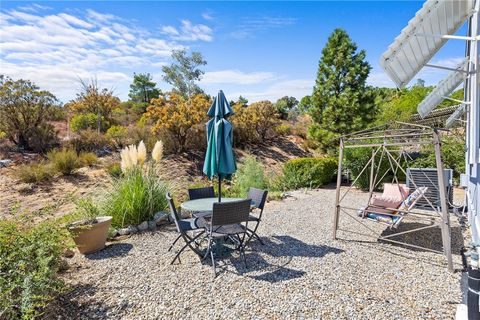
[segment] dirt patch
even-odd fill
[[[39,219],[62,215],[72,210],[74,200],[90,194],[97,194],[105,189],[109,182],[106,172],[100,167],[82,168],[75,175],[64,177],[57,177],[52,182],[35,185],[18,182],[13,176],[13,172],[14,168],[6,168],[0,169],[0,219],[27,212],[36,214]]]

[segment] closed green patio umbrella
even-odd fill
[[[214,100],[210,108],[207,113],[212,118],[206,123],[207,137],[207,147],[203,171],[210,179],[217,175],[219,182],[219,188],[218,192],[219,202],[221,202],[221,183],[222,179],[231,179],[232,174],[236,171],[236,165],[232,147],[233,143],[233,129],[232,125],[227,119],[233,112],[223,92],[220,90]]]

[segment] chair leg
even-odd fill
[[[188,239],[187,244],[193,252],[194,251],[201,259],[202,257],[202,255],[200,251],[196,248],[192,246],[192,242],[193,243],[198,246],[197,242],[196,241],[198,238],[204,234],[204,231],[200,232],[200,233],[193,237],[191,237],[186,234],[184,234],[185,238]]]
[[[213,271],[214,277],[215,279],[216,277],[216,269],[214,255],[213,251],[211,249],[210,253],[212,264]]]
[[[253,234],[255,238],[257,238],[259,242],[263,245],[265,245],[264,241],[259,237],[257,233],[255,233]]]
[[[172,264],[176,261],[177,257],[179,259],[180,254],[188,247],[201,258],[202,258],[202,256],[201,252],[192,246],[192,243],[195,243],[196,239],[203,235],[203,232],[192,238],[185,234],[181,234],[178,238],[183,237],[186,243],[178,252],[175,257],[172,261],[171,264]]]
[[[177,259],[179,259],[180,254],[189,246],[186,243],[177,253],[173,260],[171,262],[172,265]]]
[[[241,236],[237,234],[238,244],[239,242],[237,249],[239,250],[240,256],[243,260],[245,265],[245,268],[248,269],[248,266],[246,261],[245,252],[245,247],[246,243],[245,238],[246,232],[243,238],[243,239],[239,237]]]
[[[260,238],[256,232],[256,231],[258,227],[260,222],[257,222],[257,223],[254,229],[252,230],[247,228],[247,231],[250,232],[250,236],[249,234],[247,241],[246,239],[245,244],[246,246],[252,239],[254,237],[259,240],[259,241],[262,245],[266,245],[265,244],[261,238]]]
[[[169,253],[173,247],[181,237],[181,235],[179,235],[175,240],[169,248],[168,251]]]

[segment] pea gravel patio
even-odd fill
[[[335,193],[335,189],[323,189],[304,193],[299,191],[292,193],[292,198],[267,204],[262,224],[257,232],[267,242],[264,247],[254,240],[247,256],[248,270],[236,253],[219,259],[218,277],[214,279],[209,264],[201,264],[196,256],[190,252],[181,255],[181,264],[169,265],[174,253],[167,253],[168,247],[176,236],[172,225],[111,243],[104,251],[85,257],[77,254],[69,260],[70,267],[66,274],[71,290],[58,299],[46,314],[45,318],[71,319],[311,319],[453,319],[457,305],[461,300],[459,272],[448,273],[443,256],[425,251],[413,250],[374,241],[370,239],[339,233],[340,237],[348,240],[331,241],[332,215]],[[415,239],[440,248],[441,240],[440,233],[430,229]],[[456,254],[462,242],[460,229],[453,218],[453,249]],[[353,206],[363,206],[368,195],[355,190],[355,195],[349,204]],[[359,225],[352,225],[343,217],[339,226],[359,230]],[[385,226],[372,223],[371,227],[380,233],[387,232]],[[455,266],[459,268],[459,256],[454,256]]]

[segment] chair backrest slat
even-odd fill
[[[212,187],[203,187],[199,188],[196,188],[188,189],[189,199],[192,200],[207,198],[214,198],[215,196],[214,188]]]
[[[261,210],[263,211],[264,206],[267,198],[268,192],[269,191],[265,190],[254,188],[250,188],[248,194],[247,198],[252,200],[256,207]]]
[[[237,201],[216,203],[213,204],[213,209],[211,221],[212,226],[219,226],[224,225],[235,224],[244,222],[248,221],[250,211],[251,201],[250,199],[246,199]]]
[[[177,211],[173,200],[170,194],[171,193],[166,193],[166,198],[168,202],[171,216],[175,223],[178,232],[182,232],[178,220],[179,222],[180,218]]]

